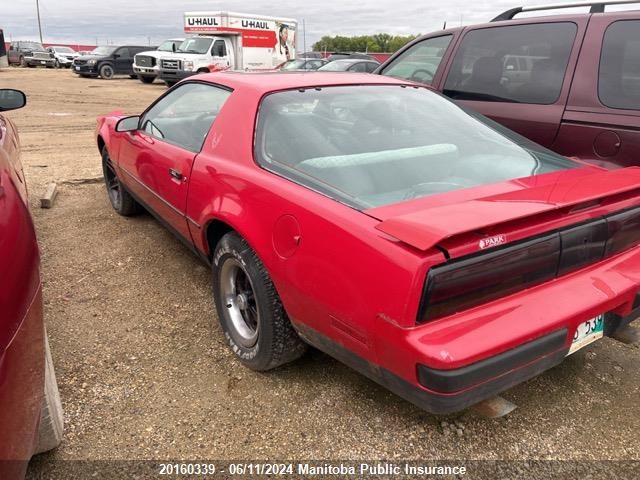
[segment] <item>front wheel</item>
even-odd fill
[[[109,80],[113,78],[115,73],[113,68],[110,64],[106,64],[101,66],[99,72],[100,72],[100,76],[104,79]]]
[[[228,344],[243,364],[254,370],[261,371],[272,369],[299,358],[306,351],[306,345],[297,334],[290,322],[270,277],[261,261],[245,240],[234,231],[225,235],[215,248],[212,265],[214,298],[219,321]]]
[[[139,212],[139,208],[138,204],[135,200],[121,183],[118,177],[106,146],[102,150],[102,159],[104,180],[110,202],[114,210],[119,214],[123,216],[132,216]]]
[[[156,77],[144,76],[139,76],[140,81],[145,84],[151,84],[154,82],[155,78]]]

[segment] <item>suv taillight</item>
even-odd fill
[[[430,269],[425,282],[417,320],[422,323],[461,311],[547,281],[630,248],[640,243],[640,208],[635,208],[580,225],[569,227],[543,236],[496,248],[449,262]]]

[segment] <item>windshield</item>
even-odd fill
[[[75,51],[68,47],[53,47],[54,51],[58,52],[59,53],[75,53]]]
[[[382,85],[313,88],[273,93],[262,100],[256,133],[255,156],[259,165],[360,210],[440,193],[577,167],[577,163],[544,149],[505,129],[492,126],[492,122],[476,114],[469,114],[452,102],[438,94],[421,87]]]
[[[118,47],[116,46],[101,46],[96,48],[90,53],[93,55],[109,55],[115,51]]]
[[[182,42],[183,41],[178,41],[168,40],[164,42],[157,48],[158,51],[162,51],[173,52],[173,47],[175,44],[176,50]]]
[[[189,38],[182,42],[177,50],[179,52],[185,53],[204,54],[208,52],[211,46],[213,39],[209,38]]]
[[[21,48],[25,49],[29,49],[37,51],[43,51],[45,50],[41,43],[33,42],[22,42],[21,44]]]
[[[345,71],[355,62],[347,61],[343,61],[337,60],[328,63],[325,65],[319,68],[319,70],[324,71]]]
[[[306,61],[304,60],[294,60],[286,63],[282,68],[282,70],[293,70],[302,69]]]

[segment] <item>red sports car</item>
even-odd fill
[[[43,320],[43,311],[39,265],[39,252],[33,224],[27,202],[27,191],[20,159],[17,133],[13,124],[0,113],[0,479],[22,478],[31,455],[55,448],[61,441],[63,424],[62,410]],[[21,108],[27,103],[24,94],[18,90],[0,89],[0,112]]]
[[[214,298],[222,331],[231,349],[247,367],[266,371],[300,357],[308,343],[326,352],[430,412],[455,412],[543,372],[580,348],[630,322],[638,313],[640,282],[640,168],[607,171],[562,157],[458,106],[427,87],[380,76],[332,73],[220,73],[197,76],[172,88],[139,116],[108,115],[98,118],[97,145],[102,157],[107,190],[114,209],[122,215],[133,215],[142,204],[211,266]]]

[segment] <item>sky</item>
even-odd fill
[[[188,11],[232,11],[293,18],[299,21],[298,49],[302,50],[305,37],[307,49],[324,35],[361,35],[385,32],[396,35],[427,33],[442,28],[445,21],[449,27],[463,24],[484,23],[505,10],[520,5],[546,4],[545,0],[520,0],[515,3],[505,0],[490,0],[474,3],[467,0],[362,0],[355,2],[332,0],[306,0],[298,2],[292,0],[266,1],[260,0],[249,2],[245,1],[189,0],[174,1],[144,0],[39,0],[45,43],[101,44],[133,43],[142,45],[157,44],[167,38],[182,36],[183,12]],[[3,0],[3,12],[0,22],[6,40],[38,40],[36,0]],[[302,20],[304,18],[307,32],[303,35]]]

